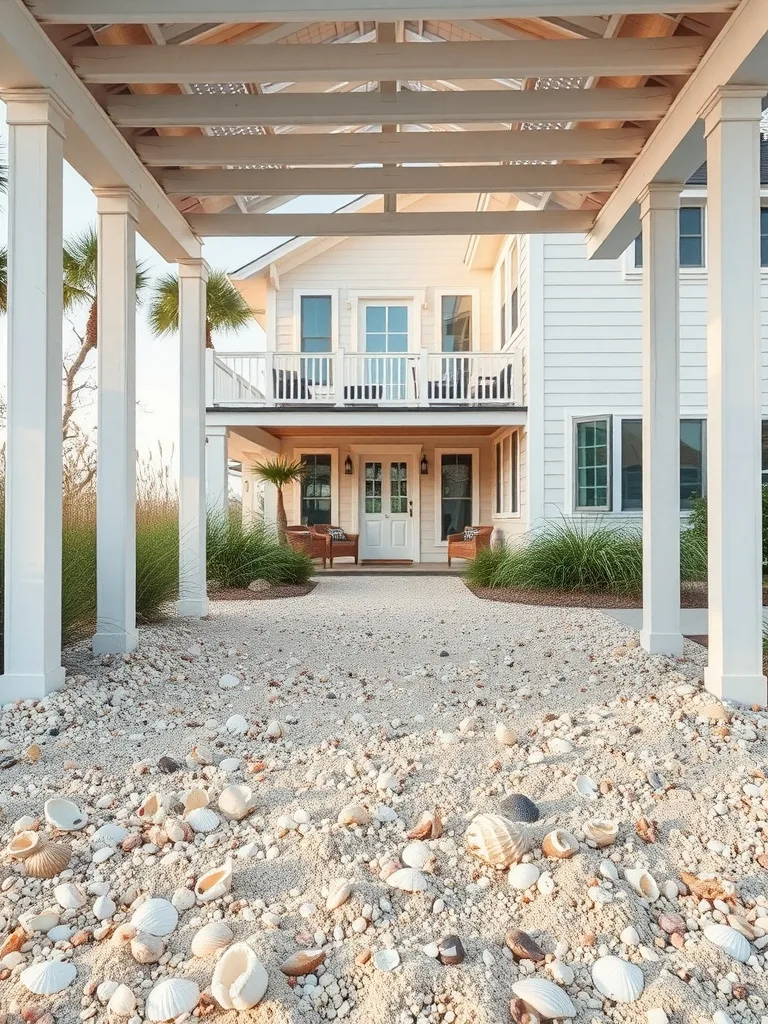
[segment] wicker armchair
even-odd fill
[[[347,533],[344,541],[336,540],[329,536],[328,531],[334,528],[331,524],[316,524],[311,528],[315,534],[321,537],[327,542],[330,567],[333,567],[334,559],[340,557],[353,557],[356,565],[358,563],[359,535]]]
[[[313,559],[318,558],[322,559],[323,568],[326,568],[328,553],[328,538],[317,534],[310,527],[302,526],[287,526],[286,531],[286,541],[295,550],[303,552]]]
[[[472,527],[478,532],[472,540],[464,540],[464,533],[447,534],[448,547],[448,565],[450,566],[453,558],[472,559],[476,557],[480,550],[490,546],[493,527]]]

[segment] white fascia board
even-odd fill
[[[207,409],[205,423],[211,426],[246,427],[258,426],[268,431],[283,428],[309,428],[319,433],[328,428],[349,427],[351,432],[358,428],[378,428],[385,432],[388,427],[434,428],[463,427],[499,427],[525,425],[528,411],[523,407],[501,407],[493,409],[471,409],[451,408],[444,410],[421,410],[398,407],[390,409],[321,410],[316,408],[296,409],[275,409],[259,408],[251,410],[233,409]]]

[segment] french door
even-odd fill
[[[360,558],[370,560],[413,560],[413,512],[414,462],[412,456],[367,457],[362,465]]]
[[[367,356],[365,369],[366,385],[374,389],[377,397],[384,402],[405,401],[409,386],[407,377],[408,363],[407,358],[398,358],[399,353],[407,354],[409,347],[409,306],[402,303],[369,302],[362,304],[362,327],[363,349]]]

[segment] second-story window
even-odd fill
[[[470,352],[472,348],[472,297],[467,295],[443,295],[442,300],[441,314],[442,352]]]
[[[301,351],[311,353],[326,353],[332,350],[332,303],[331,296],[319,295],[303,295],[301,299]]]
[[[704,267],[704,211],[702,206],[681,206],[679,213],[679,259],[681,267]],[[642,268],[643,262],[642,233],[635,239],[634,262],[636,268]]]
[[[763,206],[760,211],[760,243],[761,267],[768,267],[768,206]]]
[[[509,292],[507,322],[508,326],[508,336],[511,337],[517,329],[519,322],[519,305],[518,301],[519,281],[519,257],[516,243],[510,250],[509,261]]]

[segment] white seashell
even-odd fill
[[[525,891],[538,881],[540,874],[540,870],[535,864],[518,864],[510,867],[508,875],[508,883],[511,888],[521,891]]]
[[[497,722],[495,728],[495,737],[498,743],[505,746],[512,746],[516,744],[518,739],[518,734],[515,729],[504,724],[505,723]]]
[[[561,755],[570,753],[574,750],[573,745],[570,741],[563,738],[555,737],[547,741],[547,745],[550,753]]]
[[[284,736],[284,728],[277,720],[273,720],[268,723],[264,734],[268,739],[275,740]]]
[[[624,873],[626,880],[637,894],[653,902],[659,899],[660,893],[657,883],[651,874],[643,869],[626,869]]]
[[[163,798],[160,793],[152,792],[147,795],[138,807],[137,812],[138,816],[146,821],[160,822],[166,817],[166,810]]]
[[[117,848],[129,834],[128,830],[116,824],[109,823],[102,826],[90,837],[90,845],[97,849],[110,848]]]
[[[704,937],[711,943],[719,948],[727,955],[741,963],[746,963],[750,958],[752,951],[749,941],[739,932],[735,929],[725,925],[715,924],[703,928]]]
[[[12,825],[12,830],[15,836],[21,832],[30,830],[34,831],[39,825],[39,821],[34,817],[30,815],[24,815],[15,821]],[[0,742],[0,751],[2,750],[1,741]]]
[[[412,868],[429,871],[432,869],[435,863],[435,856],[425,842],[418,840],[414,840],[405,846],[403,850],[400,858],[405,865]]]
[[[599,849],[613,844],[617,838],[618,832],[618,826],[611,822],[596,820],[592,820],[585,823],[583,829],[587,840],[595,844]]]
[[[7,854],[17,860],[25,860],[34,854],[45,844],[42,835],[38,832],[30,830],[23,830],[16,833],[6,849]]]
[[[555,960],[549,966],[550,971],[555,981],[562,985],[571,985],[575,978],[574,970],[567,964],[559,960]]]
[[[370,823],[371,819],[370,812],[363,806],[359,804],[349,804],[342,809],[338,816],[338,823],[342,825],[366,825]]]
[[[146,932],[139,932],[130,942],[130,950],[133,957],[138,963],[145,964],[153,964],[158,962],[165,952],[166,944],[163,939],[152,935]]]
[[[512,987],[512,992],[541,1017],[547,1020],[557,1018],[571,1018],[576,1016],[576,1010],[569,996],[557,985],[545,979],[537,978],[529,978],[516,982]]]
[[[184,1013],[191,1013],[196,1007],[200,998],[200,993],[196,983],[187,979],[170,978],[156,984],[147,996],[145,1006],[145,1019],[152,1022],[161,1022],[172,1020]]]
[[[93,913],[97,920],[102,921],[110,919],[115,913],[117,909],[116,903],[106,895],[101,895],[96,900],[93,906]]]
[[[22,984],[29,992],[38,995],[51,995],[62,991],[70,986],[75,979],[77,971],[74,965],[63,961],[55,960],[50,960],[41,963],[33,964],[22,971],[19,977]]]
[[[188,762],[198,765],[205,766],[214,764],[214,754],[212,749],[204,745],[194,745],[187,757]]]
[[[253,811],[256,801],[254,793],[247,785],[230,785],[223,790],[218,799],[218,806],[221,813],[230,820],[241,820]]]
[[[121,983],[117,987],[107,1003],[107,1011],[117,1016],[130,1017],[134,1013],[137,1003],[136,997],[130,988],[126,985]]]
[[[77,831],[83,828],[87,823],[87,817],[74,802],[61,798],[53,798],[46,801],[44,807],[44,816],[49,825],[62,831]]]
[[[228,861],[225,865],[207,872],[200,877],[195,886],[195,894],[199,903],[205,903],[218,899],[230,891],[232,882],[232,863]]]
[[[600,862],[599,871],[602,877],[611,881],[618,881],[619,877],[618,869],[614,863],[608,859],[604,859]]]
[[[377,778],[376,785],[377,789],[381,792],[388,792],[386,791],[397,792],[400,788],[400,781],[397,775],[392,772],[382,771]]]
[[[200,928],[193,937],[191,945],[191,951],[194,956],[201,957],[209,956],[217,951],[230,945],[235,937],[232,931],[223,921],[214,921]]]
[[[241,681],[239,677],[226,673],[221,676],[218,683],[219,687],[223,689],[231,689],[240,685]]]
[[[338,878],[331,881],[325,907],[329,910],[336,909],[345,903],[351,894],[353,885],[345,879]]]
[[[568,830],[556,829],[546,835],[542,842],[542,851],[547,858],[568,859],[575,855],[579,849],[579,845],[578,841]]]
[[[582,775],[577,777],[575,784],[575,788],[580,795],[586,799],[592,801],[597,800],[599,795],[599,789],[597,784],[591,778]]]
[[[199,807],[190,811],[185,819],[194,832],[199,833],[206,833],[214,831],[220,825],[220,820],[218,816],[214,811],[207,807]]]
[[[96,999],[103,1004],[107,1003],[118,987],[118,982],[111,980],[105,980],[96,987]]]
[[[499,815],[481,814],[476,816],[470,824],[465,834],[465,841],[469,851],[490,866],[501,869],[509,867],[513,863],[519,862],[530,849],[532,844],[530,833],[522,824],[513,822]]]
[[[249,729],[249,724],[245,717],[238,714],[236,714],[229,717],[225,724],[226,731],[235,735],[243,735],[247,733]]]
[[[223,1009],[247,1010],[256,1006],[264,996],[267,990],[269,981],[267,972],[251,948],[244,943],[237,943],[229,948],[216,965],[211,984],[211,993]]]
[[[428,881],[422,872],[413,868],[401,868],[396,870],[386,878],[387,884],[394,888],[409,892],[426,891],[429,887]]]
[[[621,941],[627,945],[636,946],[640,944],[640,937],[635,927],[630,925],[623,929],[619,936]]]
[[[183,814],[186,816],[195,809],[207,807],[209,803],[209,795],[204,789],[197,787],[182,794],[181,802],[183,806]]]
[[[386,973],[393,971],[400,965],[400,955],[396,949],[386,948],[379,951],[374,955],[373,960],[375,967],[379,970]]]
[[[178,913],[175,907],[167,900],[160,898],[152,898],[138,907],[131,917],[130,924],[139,931],[157,937],[165,937],[174,931],[178,923]]]
[[[58,924],[60,917],[59,912],[55,909],[48,909],[39,913],[35,911],[28,911],[20,914],[18,919],[20,925],[29,936],[35,933],[48,932]]]
[[[643,992],[644,986],[644,975],[640,968],[616,956],[610,955],[599,958],[594,964],[591,971],[593,983],[600,994],[615,1002],[622,1003],[631,1003],[637,1000]]]

